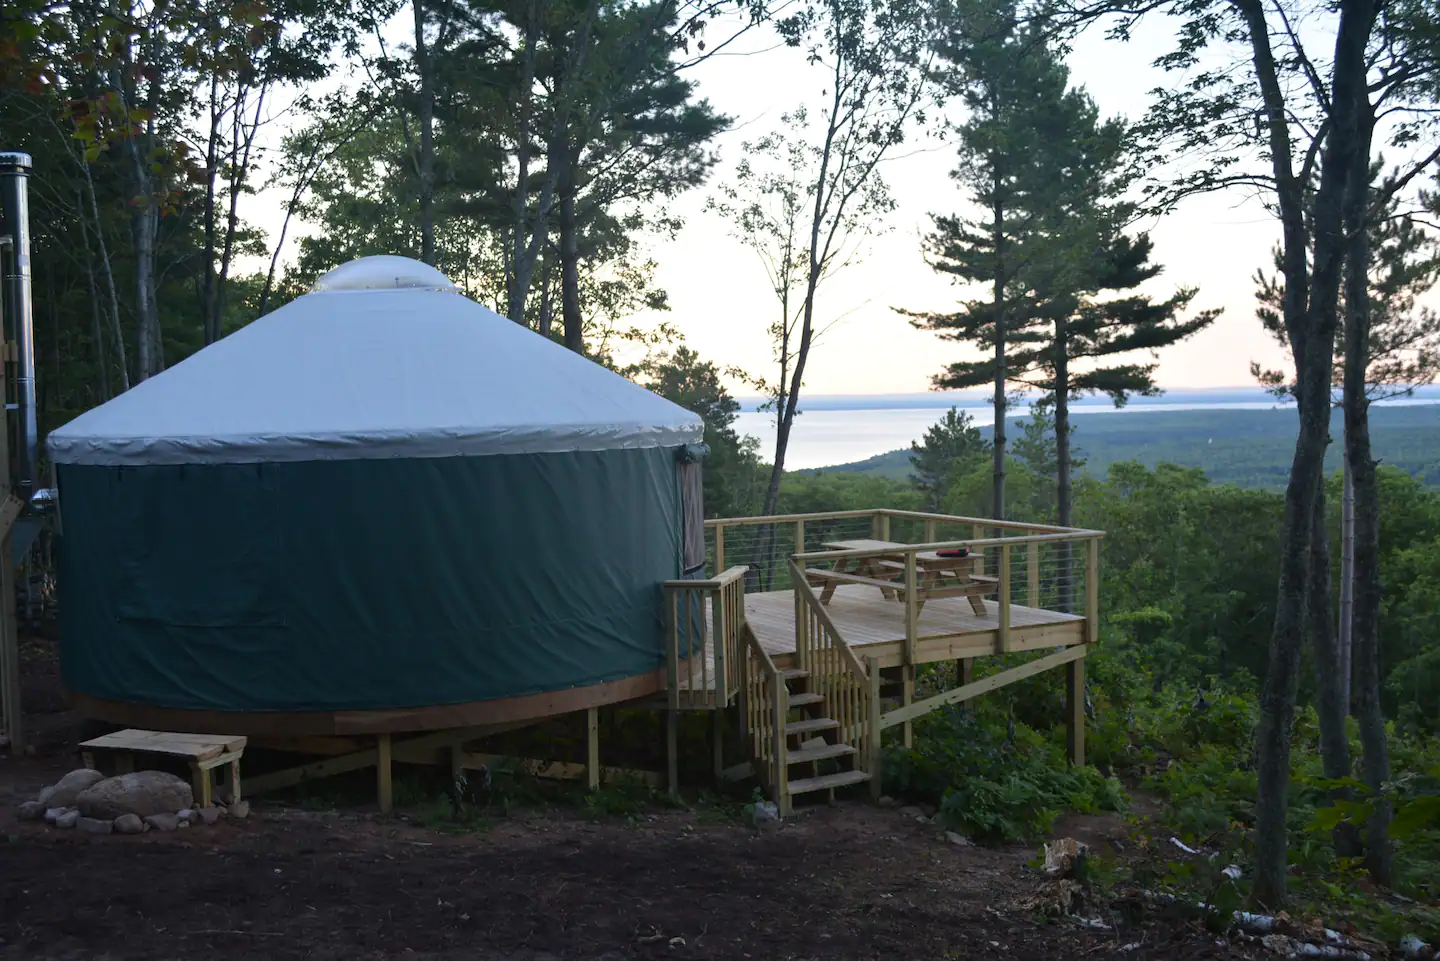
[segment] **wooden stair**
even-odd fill
[[[785,733],[788,744],[787,761],[790,769],[785,792],[790,797],[824,791],[833,799],[835,789],[870,781],[870,774],[859,769],[860,756],[855,746],[844,742],[838,721],[824,715],[825,698],[820,693],[809,691],[810,672],[800,669],[782,669],[781,674],[789,693],[788,703],[792,713],[785,726]],[[841,769],[822,771],[821,764],[826,762]]]

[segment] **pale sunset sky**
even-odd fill
[[[703,208],[718,184],[730,178],[744,142],[777,128],[782,114],[806,103],[817,114],[825,91],[823,73],[805,64],[803,54],[777,46],[769,31],[754,31],[731,50],[692,69],[700,94],[734,120],[734,128],[718,140],[720,160],[709,183],[675,201],[686,225],[678,237],[651,245],[660,283],[670,294],[669,320],[705,359],[774,379],[775,369],[766,330],[778,308],[757,256],[734,237],[727,222]],[[915,329],[891,309],[947,310],[967,293],[924,264],[920,236],[929,227],[929,213],[963,211],[962,190],[949,176],[955,153],[945,142],[916,137],[882,167],[898,206],[884,233],[867,242],[864,259],[827,282],[817,306],[821,325],[843,316],[815,345],[804,387],[810,394],[877,394],[929,391],[931,375],[973,349]],[[1281,364],[1282,352],[1254,320],[1252,275],[1264,263],[1279,231],[1258,200],[1235,193],[1193,199],[1158,222],[1143,224],[1156,241],[1156,260],[1166,267],[1151,291],[1162,298],[1181,285],[1199,286],[1195,308],[1224,307],[1224,314],[1208,331],[1159,355],[1159,380],[1168,388],[1251,386],[1250,361]],[[1155,17],[1126,44],[1106,40],[1098,30],[1079,38],[1069,59],[1073,83],[1085,85],[1105,116],[1139,117],[1152,87],[1179,82],[1150,67],[1155,55],[1170,48],[1173,22]],[[268,190],[257,197],[250,218],[276,235],[283,210],[283,198]],[[396,45],[407,43],[408,9],[386,31]],[[284,260],[293,260],[297,240],[309,227],[293,224]],[[753,392],[736,382],[732,387],[739,395]]]

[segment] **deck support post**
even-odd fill
[[[385,733],[377,736],[377,790],[379,810],[383,813],[391,812],[393,805],[392,756],[391,734]]]
[[[1085,692],[1085,658],[1081,657],[1067,664],[1066,707],[1067,741],[1068,754],[1071,763],[1077,766],[1083,766],[1085,762],[1085,737],[1086,729]]]
[[[591,706],[586,713],[587,743],[587,764],[586,768],[587,788],[592,792],[599,789],[601,773],[599,742],[599,729],[598,708]]]
[[[974,658],[960,658],[955,661],[956,669],[956,686],[960,687],[972,683],[974,679]],[[962,702],[962,708],[969,710],[968,704]]]
[[[673,797],[679,794],[678,772],[678,710],[671,709],[666,712],[667,772],[667,779],[668,793]]]

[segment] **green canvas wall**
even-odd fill
[[[118,468],[60,464],[61,668],[67,686],[90,696],[163,707],[225,711],[290,711],[393,708],[448,704],[537,693],[625,678],[663,667],[661,581],[680,576],[681,514],[674,448],[506,456]]]

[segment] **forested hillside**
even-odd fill
[[[1128,412],[1120,416],[1096,414],[1077,418],[1074,439],[1084,475],[1103,478],[1113,464],[1132,460],[1150,467],[1165,463],[1201,469],[1212,482],[1276,490],[1284,488],[1290,467],[1295,421],[1292,410],[1169,411]],[[1375,450],[1382,462],[1412,475],[1430,486],[1440,486],[1440,404],[1409,407],[1375,407],[1371,414]],[[857,462],[822,469],[828,471],[865,473],[902,481],[912,472],[909,450],[896,450]],[[1339,470],[1341,449],[1333,444],[1327,452],[1326,470]],[[1339,410],[1332,417],[1332,434],[1338,438],[1342,429]],[[1011,420],[1012,432],[1022,433],[1023,417]],[[980,427],[981,436],[990,439],[990,428]]]

